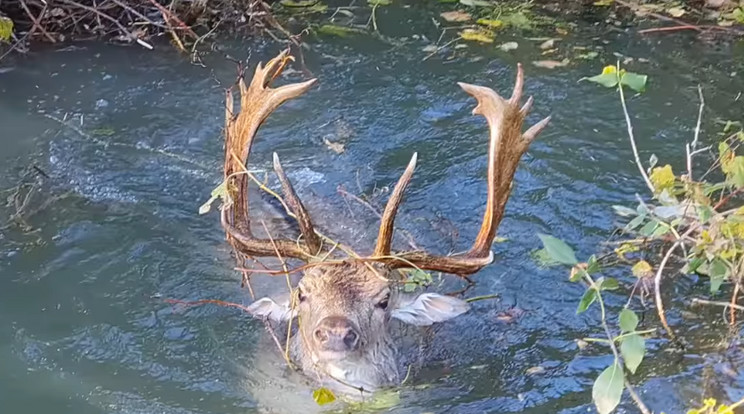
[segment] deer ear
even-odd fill
[[[411,300],[402,299],[398,307],[391,312],[391,316],[409,324],[420,326],[426,326],[451,319],[468,311],[470,307],[468,303],[460,299],[434,293],[424,293]]]
[[[296,311],[290,308],[288,303],[278,304],[269,298],[261,298],[248,306],[248,310],[254,317],[267,318],[273,321],[280,322],[288,320],[295,315]]]

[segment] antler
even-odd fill
[[[411,178],[416,161],[415,153],[403,175],[397,183],[384,211],[374,255],[394,268],[417,266],[422,269],[440,271],[453,274],[466,275],[474,273],[494,261],[491,246],[505,209],[511,190],[512,181],[521,157],[527,150],[530,144],[547,125],[551,117],[544,118],[522,134],[522,124],[533,102],[531,96],[520,109],[524,79],[522,65],[518,64],[517,76],[511,99],[505,100],[490,88],[463,83],[459,83],[460,87],[479,101],[472,113],[486,118],[490,131],[488,157],[488,184],[486,208],[480,230],[470,250],[466,253],[452,256],[437,256],[422,252],[404,252],[392,257],[390,251],[395,215],[402,198],[403,193]]]
[[[235,116],[232,91],[228,90],[226,96],[225,156],[224,173],[228,193],[233,203],[222,210],[221,221],[228,239],[238,251],[249,256],[273,256],[278,254],[284,257],[298,258],[307,261],[319,253],[321,249],[321,242],[314,229],[308,214],[282,169],[278,157],[274,153],[274,169],[279,177],[287,204],[298,221],[303,237],[300,241],[282,238],[262,239],[254,237],[251,231],[247,186],[249,177],[246,168],[255,134],[261,125],[270,114],[283,103],[304,93],[315,83],[316,79],[270,89],[271,81],[278,76],[291,58],[286,50],[263,66],[259,63],[250,84],[246,86],[242,73],[239,80],[240,98],[240,112]]]

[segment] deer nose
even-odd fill
[[[318,325],[314,333],[315,338],[324,350],[341,352],[344,351],[351,351],[357,349],[359,342],[359,335],[353,325],[348,319],[343,317],[331,316],[323,319]]]

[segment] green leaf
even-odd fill
[[[587,265],[586,272],[590,274],[598,272],[600,270],[600,266],[597,259],[595,255],[592,255],[589,259]]]
[[[349,27],[331,24],[326,24],[321,26],[317,30],[317,32],[324,35],[328,35],[342,37],[347,37],[358,34],[363,33],[363,31],[361,30]]]
[[[645,89],[647,81],[647,75],[642,75],[630,72],[625,72],[622,76],[620,82],[623,85],[625,85],[637,92],[643,92]]]
[[[619,284],[617,280],[614,278],[605,278],[607,279],[602,278],[599,283],[600,290],[615,290],[619,288]]]
[[[645,353],[645,339],[637,333],[632,333],[622,338],[620,346],[620,351],[626,366],[629,371],[634,374],[636,373],[638,367],[644,359]]]
[[[313,398],[318,405],[323,405],[331,403],[336,400],[336,397],[332,391],[324,387],[322,387],[313,391]]]
[[[640,234],[645,237],[651,237],[654,232],[659,224],[657,220],[651,220],[642,227],[639,231]]]
[[[624,387],[624,376],[622,367],[615,361],[612,365],[605,369],[599,376],[595,382],[593,387],[592,396],[595,404],[600,414],[609,414],[616,408],[620,401]]]
[[[0,40],[5,41],[9,41],[11,37],[13,31],[14,25],[13,21],[9,18],[0,15]]]
[[[620,347],[620,351],[626,366],[629,371],[634,374],[638,366],[639,366],[643,359],[645,351],[645,341],[639,334],[632,334],[623,338]]]
[[[623,217],[633,217],[637,215],[637,214],[636,210],[623,206],[617,205],[613,205],[612,207],[616,214]]]
[[[199,208],[199,214],[201,215],[205,214],[209,212],[214,201],[218,198],[222,200],[225,205],[231,204],[230,196],[227,190],[227,181],[223,181],[222,183],[212,190],[210,198]]]
[[[605,73],[587,78],[582,78],[594,83],[596,83],[608,88],[616,87],[619,83],[619,79],[617,73]]]
[[[701,224],[703,224],[707,223],[710,218],[715,214],[714,210],[709,206],[705,205],[702,205],[697,208],[697,211],[698,217],[701,222]]]
[[[633,230],[639,226],[646,218],[645,214],[641,214],[636,217],[627,224],[625,228],[626,231]]]
[[[574,251],[563,241],[552,236],[538,233],[538,236],[541,240],[545,248],[545,249],[552,259],[560,263],[573,266],[578,263]]]
[[[637,315],[630,309],[624,308],[619,315],[619,325],[623,333],[635,331],[639,322]]]
[[[695,257],[687,263],[683,269],[684,273],[696,273],[701,265],[704,264],[705,260],[701,258],[697,257]]]
[[[501,20],[504,24],[504,26],[512,27],[517,29],[528,30],[532,29],[533,23],[527,15],[521,11],[512,13],[501,15]],[[460,0],[461,2],[464,0]]]
[[[597,292],[594,288],[589,288],[584,294],[581,299],[579,305],[577,309],[577,315],[587,310],[592,303],[597,299]]]
[[[710,293],[717,293],[721,285],[728,275],[729,270],[724,261],[719,259],[715,259],[711,262],[709,271],[710,283]]]

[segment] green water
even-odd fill
[[[628,69],[650,75],[648,92],[629,99],[643,160],[653,153],[679,170],[697,115],[697,83],[707,96],[702,141],[716,142],[717,120],[741,119],[744,64],[741,43],[712,43],[686,36],[649,37],[586,28],[598,37],[573,42],[605,47],[598,59],[553,70],[535,68],[536,44],[514,35],[524,46],[510,54],[480,45],[423,61],[425,42],[413,33],[436,39],[437,29],[391,17],[395,8],[379,12],[380,31],[407,41],[395,46],[367,37],[317,42],[306,53],[307,67],[320,82],[311,92],[281,108],[262,129],[252,160],[255,168],[268,169],[271,151],[277,153],[322,230],[365,250],[374,239],[378,219],[366,209],[336,193],[339,185],[356,194],[394,183],[414,150],[419,154],[418,169],[397,221],[423,245],[438,252],[465,249],[477,231],[485,198],[486,123],[470,114],[474,102],[456,86],[456,80],[487,85],[508,94],[517,61],[525,62],[528,92],[536,97],[531,122],[552,113],[554,120],[523,160],[500,234],[509,241],[495,246],[497,261],[474,277],[479,283],[465,295],[499,294],[498,300],[476,302],[471,313],[436,328],[426,349],[405,349],[403,353],[421,357],[411,385],[402,392],[395,413],[580,413],[591,409],[591,382],[610,362],[609,350],[594,346],[579,352],[574,339],[599,334],[596,309],[581,316],[574,315],[581,287],[568,282],[564,269],[539,268],[529,254],[540,246],[536,232],[552,233],[573,245],[585,258],[614,230],[613,204],[631,204],[644,187],[633,162],[618,101],[612,92],[577,80],[616,60],[613,52],[650,61],[628,63]],[[164,298],[191,300],[209,298],[248,303],[250,294],[241,287],[215,213],[200,217],[196,212],[220,180],[222,163],[223,88],[234,80],[235,65],[213,53],[200,68],[162,44],[155,51],[82,42],[78,50],[59,51],[39,46],[33,54],[0,63],[11,70],[0,73],[0,189],[16,187],[32,163],[47,173],[49,179],[25,178],[41,185],[32,205],[44,207],[26,220],[33,230],[11,226],[0,231],[0,405],[2,413],[253,413],[268,408],[281,413],[311,406],[310,388],[285,370],[275,348],[263,346],[263,325],[234,310],[208,306],[183,309],[164,302]],[[651,409],[677,414],[707,396],[738,400],[744,394],[743,355],[738,346],[720,347],[728,331],[717,310],[691,309],[682,297],[707,294],[705,283],[681,277],[666,293],[670,321],[692,344],[683,354],[673,353],[665,339],[648,340],[649,354],[632,380]],[[277,44],[245,41],[223,43],[233,56],[250,56],[250,66],[277,53]],[[624,287],[607,298],[614,310],[623,305],[634,279],[625,271],[616,272]],[[281,229],[276,206],[265,199],[260,210]],[[499,316],[515,307],[522,314],[510,324]],[[324,138],[345,145],[342,155],[327,149]],[[84,135],[46,116],[69,119]],[[655,327],[655,312],[648,311],[641,326]],[[263,289],[276,282],[258,278],[253,287]],[[619,412],[636,412],[630,402],[624,402]],[[440,290],[460,287],[453,277]],[[540,365],[544,373],[529,375],[525,371]],[[422,5],[397,11],[418,14]],[[304,79],[297,71],[283,81]],[[14,209],[5,208],[2,222]]]

